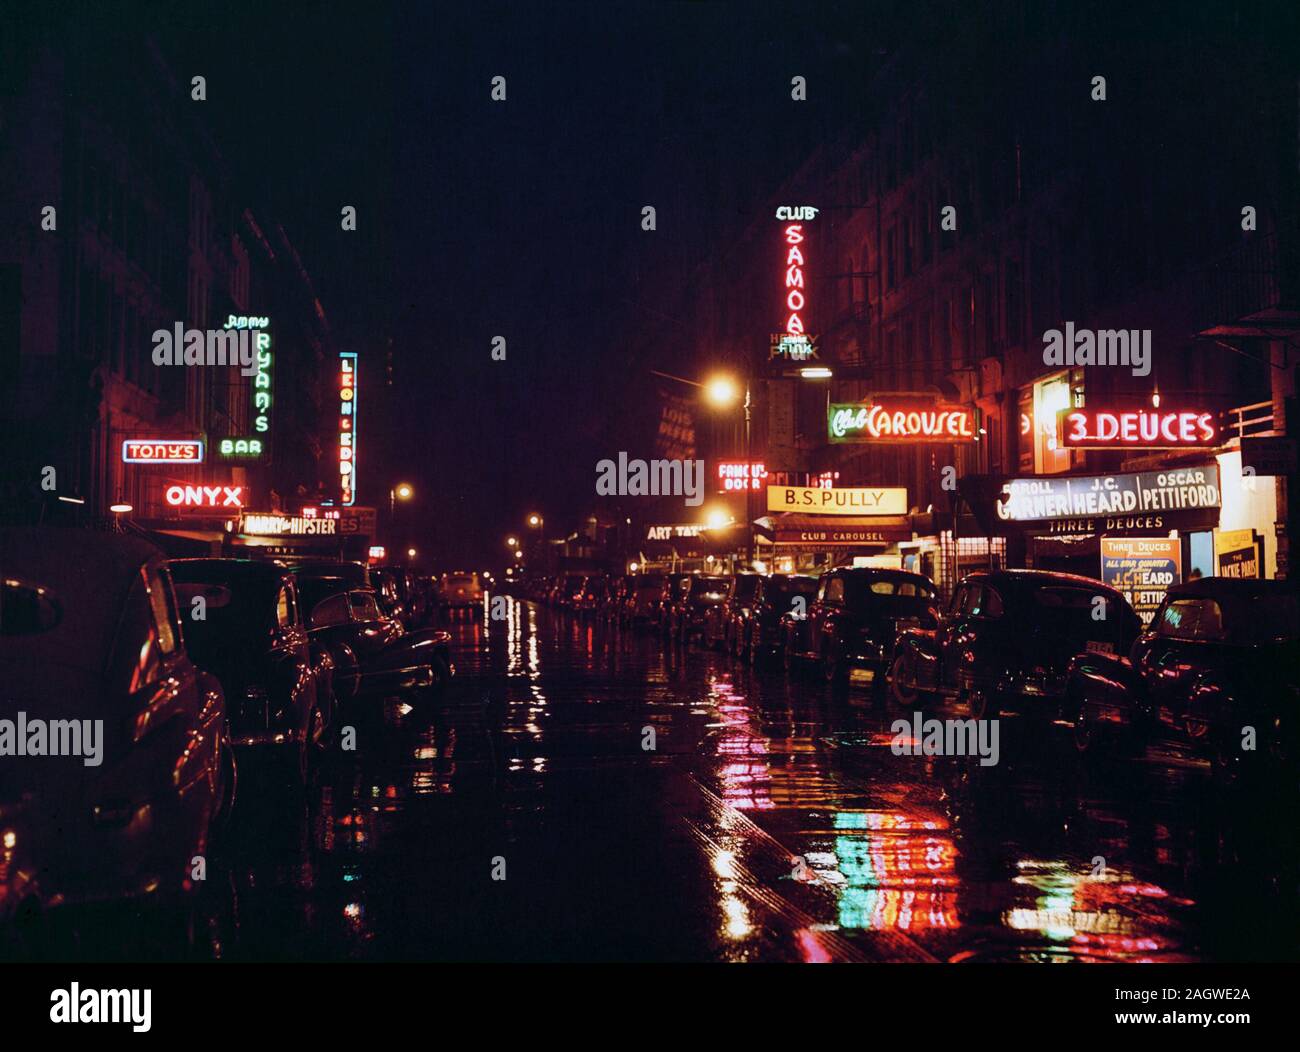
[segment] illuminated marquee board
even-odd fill
[[[761,490],[766,486],[767,472],[763,463],[727,462],[719,462],[718,467],[718,478],[722,491],[742,491],[746,489]]]
[[[828,437],[831,443],[947,443],[974,442],[978,432],[974,409],[962,406],[891,402],[870,404],[866,403],[830,404],[827,411]]]
[[[169,506],[182,509],[243,509],[243,486],[226,486],[176,485],[167,486],[164,492],[164,499]]]
[[[818,209],[811,206],[783,206],[776,209],[776,218],[783,222],[784,266],[784,323],[782,332],[773,336],[771,356],[797,361],[805,361],[815,356],[813,343],[806,330],[804,315],[808,303],[807,290],[804,222],[816,218]]]
[[[225,325],[226,329],[257,329],[254,342],[257,371],[252,378],[252,434],[247,436],[234,436],[219,440],[216,447],[218,455],[223,458],[246,460],[258,460],[268,452],[271,426],[273,359],[271,349],[272,342],[268,318],[230,315]]]
[[[144,464],[202,463],[204,459],[204,443],[198,440],[134,439],[123,440],[122,459],[123,463]]]
[[[247,535],[258,536],[303,536],[336,535],[338,531],[338,520],[334,518],[320,518],[304,516],[290,516],[261,512],[257,513],[245,513],[242,522],[242,532]]]
[[[356,352],[340,352],[339,359],[338,471],[340,484],[340,505],[349,506],[354,503],[356,496],[356,437],[358,365]]]
[[[1057,415],[1057,438],[1063,448],[1111,449],[1116,448],[1212,448],[1222,444],[1215,413],[1199,410],[1167,410],[1163,409],[1111,410],[1075,408],[1060,411]]]
[[[1104,516],[1155,519],[1155,513],[1206,511],[1220,508],[1220,484],[1218,464],[1208,463],[1194,467],[1180,467],[1157,472],[1086,477],[1065,476],[1012,479],[1005,486],[1005,497],[996,504],[998,517],[1009,522],[1081,521]],[[1162,520],[1149,524],[1152,529],[1173,528]],[[1118,521],[1111,529],[1145,525]]]

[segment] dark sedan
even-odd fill
[[[226,696],[232,741],[239,746],[276,746],[292,753],[300,780],[306,780],[311,762],[323,749],[335,716],[334,666],[329,652],[310,642],[292,571],[278,563],[233,559],[179,559],[170,563],[192,659],[220,679]]]
[[[737,625],[734,633],[736,650],[747,654],[754,663],[783,650],[785,635],[782,619],[786,614],[805,616],[818,591],[818,578],[809,575],[773,574],[758,580],[752,600],[748,606],[737,611]]]
[[[225,705],[219,680],[191,662],[169,572],[163,554],[145,541],[117,534],[47,528],[0,530],[0,741],[9,743],[0,754],[0,920],[36,915],[53,906],[132,898],[175,904],[193,890],[192,859],[207,852],[214,818],[228,810],[234,793],[234,762],[226,731]],[[45,727],[50,736],[39,754],[14,755],[12,733],[19,724]]]
[[[922,575],[896,570],[869,568],[840,568],[821,576],[816,598],[801,619],[795,611],[784,617],[786,664],[800,660],[817,662],[826,681],[842,687],[848,684],[852,668],[866,669],[876,689],[881,689],[893,657],[894,642],[899,631],[913,626],[934,627],[937,616],[937,598],[933,583]]]
[[[905,707],[915,707],[934,694],[957,695],[976,718],[1011,710],[1050,721],[1061,717],[1068,667],[1074,656],[1085,651],[1114,654],[1125,653],[1140,629],[1140,620],[1122,594],[1099,581],[1078,575],[1034,570],[1005,570],[973,573],[962,579],[936,626],[907,628],[898,638],[891,679],[894,699]]]
[[[741,573],[733,576],[726,597],[723,602],[711,608],[707,614],[703,639],[706,646],[720,648],[739,654],[742,648],[737,645],[737,630],[739,622],[746,616],[756,595],[761,575],[754,573]]]
[[[383,612],[373,591],[357,589],[339,592],[326,580],[300,581],[299,586],[303,607],[309,611],[308,624],[311,637],[330,652],[336,668],[336,689],[342,698],[420,691],[432,692],[445,685],[454,673],[450,652],[450,633],[434,629],[406,630],[400,621]]]
[[[1076,746],[1083,752],[1100,745],[1117,745],[1126,751],[1140,751],[1151,736],[1160,731],[1195,747],[1225,768],[1268,756],[1293,764],[1297,756],[1300,697],[1300,598],[1293,583],[1213,577],[1171,587],[1151,623],[1137,637],[1128,653],[1081,653],[1071,664],[1068,691],[1074,722]],[[1253,748],[1242,747],[1253,736]]]
[[[732,582],[730,578],[722,576],[694,575],[688,578],[681,584],[676,598],[668,609],[666,617],[669,636],[684,644],[689,643],[692,637],[698,636],[702,638],[710,611],[724,602],[729,594]]]

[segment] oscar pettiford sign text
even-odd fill
[[[997,513],[1003,521],[1026,522],[1082,518],[1090,516],[1127,515],[1210,509],[1220,507],[1219,471],[1216,464],[1145,473],[1090,477],[1012,479],[1005,487],[1009,496],[997,504]]]
[[[903,515],[907,513],[907,492],[905,488],[853,488],[831,489],[779,486],[768,486],[768,511],[795,511],[814,514],[837,515]]]

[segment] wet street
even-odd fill
[[[1296,951],[1293,833],[1268,820],[1267,808],[1213,784],[1208,768],[1166,751],[1138,761],[1080,764],[1066,739],[1018,736],[1005,719],[1001,762],[895,756],[888,747],[895,710],[874,710],[869,689],[854,687],[848,705],[833,703],[821,683],[701,650],[666,651],[654,634],[609,628],[512,600],[507,623],[454,620],[457,676],[444,704],[431,712],[397,701],[347,720],[357,729],[357,750],[331,758],[306,804],[278,786],[274,770],[246,757],[231,838],[212,853],[210,952],[229,959],[642,959],[755,961],[1111,960],[1292,959]]]

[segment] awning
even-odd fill
[[[219,531],[147,529],[149,536],[170,557],[220,556],[226,535]]]
[[[912,539],[913,533],[909,516],[864,516],[858,517],[813,515],[788,512],[756,520],[756,530],[777,546],[787,545],[824,548],[835,547],[886,547],[891,544]]]

